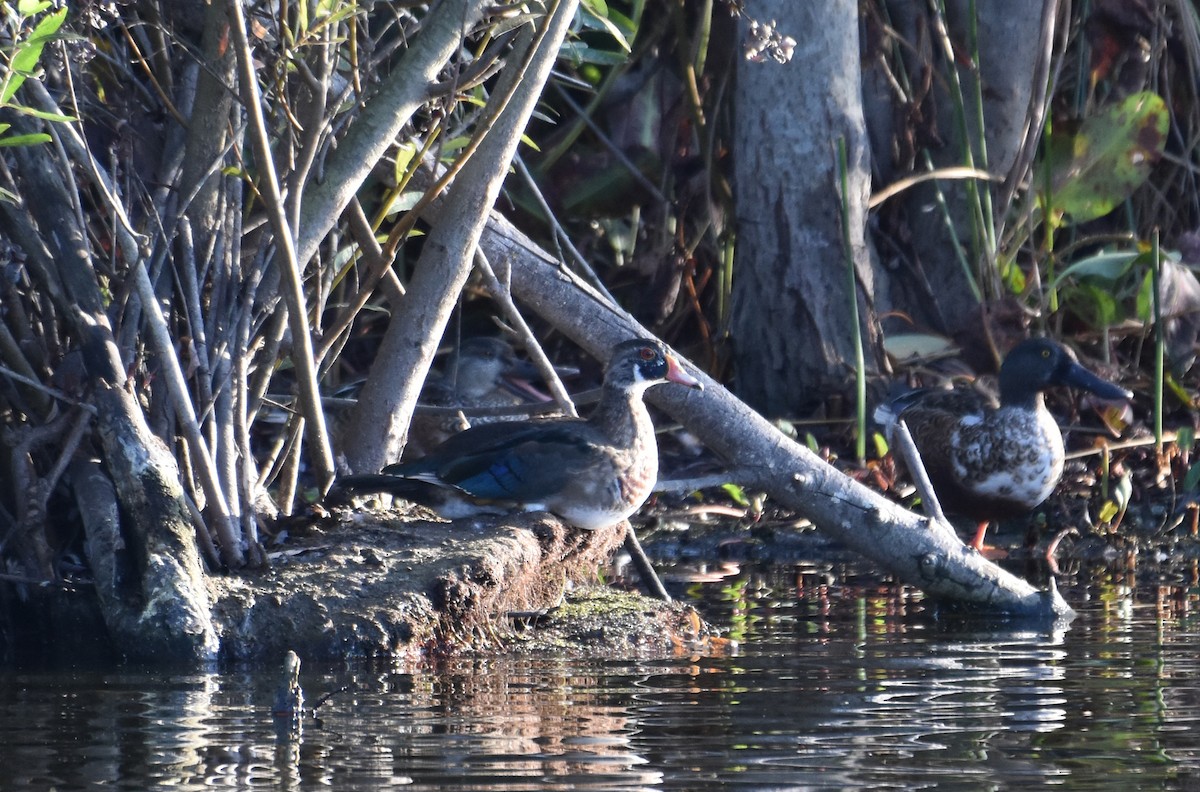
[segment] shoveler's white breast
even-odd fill
[[[967,489],[981,497],[998,498],[1034,508],[1049,496],[1061,477],[1063,465],[1063,447],[1061,431],[1048,411],[1043,409],[1032,411],[1002,407],[984,418],[970,416],[959,423],[950,438],[951,460],[956,475]]]

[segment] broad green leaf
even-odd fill
[[[1185,449],[1190,449],[1194,446],[1196,439],[1196,431],[1190,426],[1180,426],[1176,431],[1176,445]]]
[[[1128,272],[1141,253],[1137,251],[1113,251],[1100,253],[1080,260],[1072,264],[1056,276],[1051,288],[1057,287],[1065,280],[1069,278],[1099,278],[1113,282]]]
[[[613,66],[622,64],[627,61],[627,56],[621,53],[589,47],[581,41],[572,41],[563,43],[559,55],[568,60],[576,66],[587,63],[605,66]]]
[[[61,26],[66,17],[67,9],[63,8],[42,18],[26,40],[19,44],[10,62],[11,77],[0,94],[0,105],[7,104],[24,81],[27,75],[33,74],[46,44]]]
[[[443,146],[441,152],[443,156],[453,154],[458,152],[465,148],[471,141],[471,136],[459,136],[446,141]]]
[[[35,16],[50,7],[51,3],[47,0],[19,0],[18,4],[18,11],[19,15],[26,18]]]
[[[1099,287],[1089,282],[1080,282],[1063,295],[1074,312],[1087,321],[1095,329],[1111,326],[1117,322],[1120,315],[1119,304],[1109,289]]]
[[[1110,212],[1146,181],[1152,167],[1164,150],[1169,122],[1169,113],[1163,100],[1153,92],[1140,92],[1083,121],[1077,133],[1067,141],[1060,139],[1048,146],[1044,166],[1049,168],[1049,194],[1040,197],[1052,217],[1066,216],[1076,223],[1098,218]],[[1038,184],[1045,189],[1045,177]]]
[[[43,43],[56,34],[66,19],[68,9],[64,7],[42,18],[35,27],[28,39],[30,41],[39,41]]]

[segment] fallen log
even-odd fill
[[[1073,611],[1053,586],[1044,591],[1005,571],[964,545],[948,524],[912,513],[834,469],[806,448],[794,442],[716,382],[692,368],[705,384],[704,392],[651,392],[647,397],[748,477],[738,483],[757,488],[906,583],[916,586],[938,600],[1000,616],[1055,619],[1071,618]],[[493,212],[480,241],[481,250],[498,272],[505,273],[513,295],[594,356],[602,358],[616,342],[649,332],[628,314],[563,266],[501,216]]]

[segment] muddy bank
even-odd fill
[[[307,660],[378,659],[412,661],[429,655],[478,651],[541,651],[669,655],[708,632],[690,608],[617,593],[592,584],[624,540],[625,524],[593,533],[569,528],[545,514],[444,523],[404,519],[390,512],[340,512],[330,519],[292,528],[286,542],[271,554],[270,568],[208,580],[222,660],[275,662],[291,649]]]

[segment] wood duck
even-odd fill
[[[422,405],[466,410],[474,408],[509,407],[549,401],[549,396],[539,391],[533,383],[541,380],[541,375],[534,365],[517,357],[512,347],[503,339],[492,337],[474,337],[465,340],[446,363],[441,373],[430,377],[422,390],[420,401]],[[405,456],[410,459],[424,455],[454,434],[476,423],[487,423],[506,419],[484,416],[473,417],[468,425],[461,416],[417,411],[410,426]]]
[[[1044,404],[1043,390],[1063,384],[1086,390],[1105,400],[1131,399],[1131,392],[1101,378],[1079,364],[1073,351],[1051,340],[1042,338],[1023,341],[1009,352],[999,371],[1000,404],[973,390],[918,389],[904,394],[876,408],[875,418],[891,435],[899,418],[905,420],[935,492],[945,512],[974,519],[978,525],[971,546],[981,552],[988,522],[1026,514],[1048,498],[1061,478],[1065,458],[1061,431]]]
[[[682,369],[678,361],[655,340],[639,339],[622,342],[614,348],[606,368],[599,402],[589,419],[550,419],[539,421],[513,421],[476,426],[455,435],[422,459],[388,466],[381,473],[340,477],[329,497],[337,501],[350,492],[387,492],[429,507],[448,519],[518,510],[551,512],[577,528],[593,530],[612,525],[631,516],[647,499],[657,479],[658,455],[654,429],[642,396],[649,387],[669,381],[702,390],[702,384]]]

